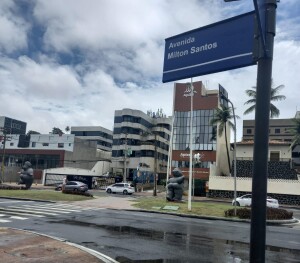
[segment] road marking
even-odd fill
[[[13,201],[0,201],[1,205],[3,203],[12,203],[25,202],[23,201],[11,200]],[[32,202],[31,200],[30,202]]]
[[[7,216],[7,214],[10,215],[22,215],[34,217],[38,217],[41,218],[46,216],[41,215],[33,214],[18,212],[11,211],[7,211],[3,210],[6,212],[6,215],[3,216]]]
[[[36,206],[25,205],[21,207],[24,209],[33,209],[39,211],[45,211],[45,209],[49,210],[49,209],[51,210],[51,208],[45,208],[37,206]],[[57,211],[54,207],[52,210],[56,210],[56,211],[53,212],[61,213],[66,214],[71,212],[67,211],[64,211],[58,210]]]
[[[12,216],[10,218],[12,219],[25,220],[29,218],[17,216]]]
[[[3,223],[12,222],[9,220],[0,219],[0,223]]]
[[[7,207],[6,209],[0,208],[1,211],[5,211],[5,212],[9,211],[23,213],[19,211],[21,210],[22,211],[31,213],[36,214],[54,215],[59,215],[55,213],[44,212],[42,211],[34,211],[31,209],[26,209],[23,207],[17,207],[13,206],[15,207]]]
[[[32,205],[24,205],[22,206],[29,207],[37,208],[46,209],[60,211],[62,211],[66,213],[73,212],[78,212],[78,210],[67,209],[63,208],[51,207],[43,205],[36,205],[38,206]]]

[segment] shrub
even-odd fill
[[[89,197],[93,197],[93,196],[90,192],[86,191],[86,192],[75,191],[69,190],[63,190],[62,193],[67,194],[81,195]]]
[[[28,189],[23,186],[18,186],[20,185],[14,186],[10,185],[0,184],[0,190],[26,190]]]
[[[292,219],[293,217],[293,212],[288,211],[284,209],[276,208],[271,208],[267,207],[266,214],[267,221],[268,220],[285,220]],[[238,208],[237,211],[237,217],[241,219],[250,219],[251,217],[251,208]],[[225,217],[233,217],[234,215],[234,209],[230,209],[225,211]]]
[[[243,219],[250,219],[251,217],[251,209],[249,208],[240,208],[236,210],[236,214],[238,218]],[[230,209],[225,211],[225,217],[233,217],[234,215],[234,209]]]

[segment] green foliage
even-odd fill
[[[256,102],[256,98],[257,94],[256,91],[256,87],[251,87],[251,89],[247,90],[246,89],[246,94],[251,98],[243,104],[245,105],[249,104],[253,104],[244,112],[244,115],[248,114],[254,111],[255,110]],[[282,85],[275,87],[276,88],[271,87],[270,102],[277,101],[285,100],[287,98],[283,95],[279,95],[279,91],[284,88],[284,85]],[[279,117],[280,112],[278,108],[271,103],[270,104],[270,118]]]
[[[29,136],[27,135],[36,134],[41,134],[38,132],[33,130],[29,130],[26,135]]]
[[[267,212],[266,217],[267,215],[267,220],[285,220],[292,219],[293,217],[293,212],[288,211],[284,209],[276,208],[271,208],[267,207],[266,212]],[[238,218],[243,219],[251,219],[251,208],[239,208],[236,210],[236,214]],[[234,217],[234,209],[230,209],[225,211],[225,217]]]
[[[68,126],[66,126],[65,130],[67,134],[70,130],[70,127]]]
[[[162,179],[158,180],[157,184],[160,185],[161,185],[165,186],[166,184],[166,179]]]
[[[61,135],[65,133],[63,132],[62,131],[60,128],[54,127],[52,129],[52,134],[57,134]]]
[[[300,119],[298,119],[294,118],[293,120],[294,124],[293,127],[289,128],[287,132],[291,133],[292,137],[293,135],[293,140],[290,147],[293,148],[297,145],[300,145]]]
[[[231,173],[231,169],[229,153],[228,145],[227,130],[227,125],[235,131],[235,127],[231,120],[235,118],[240,118],[236,115],[233,115],[232,110],[231,108],[221,105],[221,108],[217,108],[215,113],[213,117],[210,122],[210,124],[214,126],[219,125],[218,132],[218,136],[222,136],[223,132],[225,133],[225,141],[227,153],[228,167],[230,173]],[[214,134],[212,134],[211,140],[214,139]]]

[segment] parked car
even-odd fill
[[[111,193],[121,193],[125,194],[125,195],[134,193],[134,186],[129,183],[116,183],[112,185],[111,185],[106,188],[106,192],[110,194]]]
[[[239,206],[251,206],[252,200],[252,196],[251,194],[247,194],[236,198],[236,205]],[[279,206],[278,200],[271,197],[267,196],[266,203],[267,207],[278,208]],[[234,199],[232,202],[232,205],[234,205]]]
[[[65,186],[65,190],[73,191],[75,192],[77,191],[82,192],[86,192],[88,190],[88,186],[86,184],[79,181],[67,181],[67,182]],[[58,184],[55,189],[55,190],[60,191],[62,190],[62,184]]]

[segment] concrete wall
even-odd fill
[[[240,159],[253,159],[253,144],[237,144],[236,153],[237,158]],[[270,152],[280,152],[280,159],[290,159],[292,154],[291,150],[289,146],[290,145],[280,145],[282,144],[274,145],[270,144],[269,147],[268,159],[269,157],[270,159]]]
[[[300,180],[288,180],[272,179],[268,179],[268,193],[270,194],[274,193],[275,194],[300,195]],[[234,191],[234,177],[220,176],[210,176],[209,183],[209,190],[219,190]],[[252,178],[243,178],[237,177],[236,186],[237,184],[237,191],[244,192],[252,192]]]

